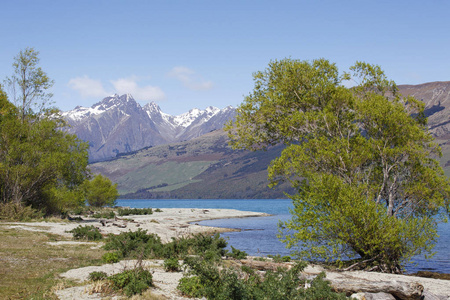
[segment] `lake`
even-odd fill
[[[229,219],[211,220],[199,222],[202,225],[240,229],[240,232],[235,232],[223,233],[222,236],[228,239],[228,247],[232,246],[240,250],[246,251],[249,255],[260,256],[266,256],[269,254],[289,255],[290,253],[276,237],[278,230],[277,225],[280,219],[282,221],[290,218],[289,210],[292,206],[291,200],[285,199],[212,199],[208,200],[204,199],[198,200],[143,200],[121,199],[117,201],[117,206],[126,206],[134,208],[194,208],[217,209],[235,209],[245,211],[263,212],[273,215],[268,217],[259,217],[236,219]],[[450,234],[450,223],[439,224],[438,231],[440,237],[434,249],[436,253],[430,260],[426,260],[423,256],[415,257],[414,262],[406,267],[408,273],[413,273],[422,270],[445,273],[450,273]]]

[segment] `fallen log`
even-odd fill
[[[423,292],[424,288],[421,284],[414,282],[408,283],[410,282],[390,281],[372,281],[353,279],[344,280],[340,279],[329,279],[325,279],[330,282],[331,286],[336,292],[345,293],[349,295],[360,292],[375,293],[388,293],[400,299],[405,300],[418,300],[422,299]]]
[[[128,226],[126,224],[114,223],[111,225],[121,228],[125,228]]]
[[[266,270],[270,270],[275,271],[279,268],[290,269],[291,265],[284,263],[277,263],[268,261],[264,261],[248,260],[244,259],[239,261],[241,264],[246,265],[254,269],[265,271]]]

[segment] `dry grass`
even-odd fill
[[[70,269],[92,265],[101,264],[101,257],[105,251],[97,249],[90,249],[91,245],[55,246],[48,245],[47,242],[54,241],[63,240],[62,237],[52,234],[13,229],[9,229],[0,222],[0,294],[2,299],[57,299],[53,292],[63,287],[72,286],[76,284],[58,279],[58,274]]]

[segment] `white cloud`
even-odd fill
[[[108,94],[103,87],[102,83],[98,80],[96,80],[92,79],[85,75],[86,76],[74,78],[69,81],[68,84],[69,87],[79,92],[83,98],[96,97],[104,97]]]
[[[180,81],[186,88],[197,91],[206,90],[212,89],[213,85],[212,81],[205,81],[201,76],[197,74],[192,70],[188,68],[182,66],[178,66],[173,68],[168,74],[168,76],[176,79]]]
[[[156,86],[146,85],[148,86],[139,86],[137,77],[133,76],[129,78],[123,78],[115,80],[110,80],[113,85],[116,93],[120,94],[124,94],[129,93],[135,98],[140,100],[155,101],[162,100],[166,98],[165,94],[162,89]]]

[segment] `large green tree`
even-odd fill
[[[427,130],[423,103],[411,97],[404,98],[398,94],[395,83],[387,79],[380,67],[360,62],[351,68],[351,73],[339,74],[336,65],[324,59],[309,61],[286,59],[271,62],[266,70],[254,74],[255,86],[253,92],[247,96],[238,109],[236,119],[227,126],[233,148],[263,149],[270,145],[284,143],[286,147],[281,156],[272,162],[269,168],[269,175],[272,185],[287,179],[298,192],[291,196],[293,202],[292,219],[282,224],[282,240],[302,258],[334,260],[360,257],[360,265],[368,265],[375,269],[388,272],[400,272],[402,265],[414,256],[423,252],[430,254],[437,238],[437,222],[445,220],[449,211],[450,184],[435,158],[440,155],[440,150]],[[356,81],[356,85],[350,88],[342,83],[351,78]]]
[[[0,85],[0,204],[13,204],[12,209],[22,206],[31,206],[49,213],[65,211],[74,206],[83,205],[85,200],[81,184],[89,177],[87,144],[78,139],[75,135],[68,134],[63,130],[66,124],[59,116],[59,111],[48,107],[52,95],[48,91],[53,83],[38,65],[39,61],[38,52],[31,48],[27,48],[14,57],[13,68],[13,75],[5,81],[9,88],[11,97],[15,105],[9,101],[7,96]]]
[[[88,161],[87,144],[78,139],[75,135],[68,134],[62,130],[64,122],[55,118],[54,111],[49,111],[44,114],[35,115],[29,112],[27,118],[23,119],[20,110],[7,100],[6,95],[0,90],[0,194],[1,202],[6,203],[10,202],[20,205],[30,205],[38,209],[43,209],[49,212],[58,212],[74,206],[82,204],[84,200],[80,187],[89,174],[87,167]]]

